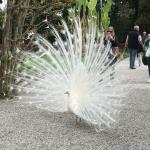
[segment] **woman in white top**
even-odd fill
[[[148,34],[148,38],[145,40],[144,45],[146,52],[145,56],[146,56],[148,66],[149,76],[148,82],[150,83],[150,34]]]

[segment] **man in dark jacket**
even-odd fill
[[[134,30],[130,32],[129,33],[126,39],[125,47],[128,47],[130,50],[130,69],[136,69],[134,63],[135,65],[135,59],[136,57],[139,44],[140,43],[143,47],[142,38],[139,32],[139,27],[140,26],[136,25],[134,26]]]

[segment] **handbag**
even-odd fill
[[[148,65],[146,55],[145,51],[143,54],[142,61],[144,65]]]

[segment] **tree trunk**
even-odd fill
[[[30,0],[20,0],[18,3],[18,0],[14,3],[14,1],[10,0],[8,0],[7,3],[7,15],[6,22],[5,26],[3,30],[2,49],[0,56],[0,97],[4,97],[11,96],[12,94],[10,90],[10,86],[14,83],[14,79],[12,75],[14,72],[16,68],[17,61],[16,48],[16,47],[20,45],[20,42],[23,42],[20,40],[22,37],[22,31],[24,23],[28,9],[23,8],[29,6],[29,4]],[[16,8],[17,7],[13,7],[14,5],[14,4],[19,6]]]

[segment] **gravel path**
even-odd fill
[[[32,106],[19,104],[12,101],[0,100],[0,150],[150,150],[150,84],[146,82],[148,73],[146,67],[140,67],[135,70],[129,70],[127,59],[119,65],[119,71],[121,76],[125,76],[123,82],[122,80],[122,85],[127,85],[126,91],[128,91],[128,94],[125,100],[126,105],[124,109],[121,113],[119,122],[115,128],[101,131],[102,132],[96,133],[93,128],[82,122],[79,128],[74,128],[75,120],[74,116],[70,114],[66,114],[52,113],[42,110],[40,110]]]

